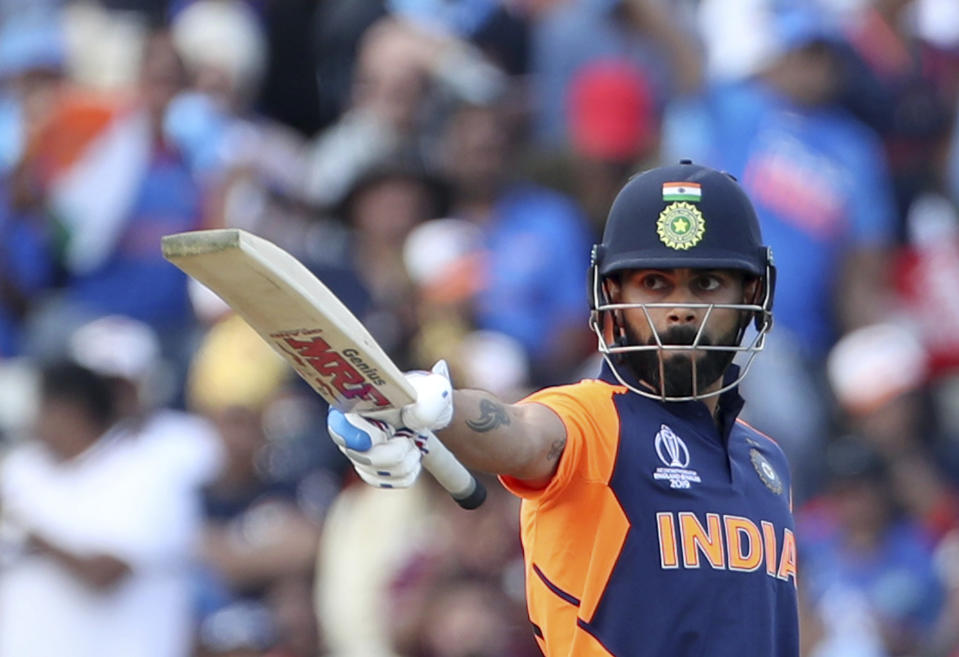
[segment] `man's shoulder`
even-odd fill
[[[740,418],[736,420],[732,430],[734,433],[738,433],[750,443],[758,447],[768,454],[772,454],[786,460],[785,453],[777,441],[772,437]]]
[[[54,460],[49,450],[41,443],[34,439],[27,439],[7,449],[0,456],[0,507],[5,496],[9,500],[22,495],[32,498],[36,491],[42,490],[58,479],[63,471],[61,464]]]
[[[34,440],[25,440],[0,453],[0,474],[6,474],[44,467],[52,462],[48,451],[38,442]]]
[[[182,436],[207,438],[216,434],[212,422],[199,415],[172,409],[160,409],[151,414],[144,428],[145,432],[160,434],[168,434],[172,436]]]
[[[167,464],[173,471],[205,481],[219,471],[225,458],[224,449],[218,433],[212,422],[201,416],[177,410],[161,409],[153,413],[142,427],[136,437],[140,455],[145,456],[155,469],[161,469],[161,464]]]
[[[590,405],[599,400],[608,400],[612,395],[626,391],[625,387],[613,384],[598,378],[585,378],[578,381],[570,383],[546,387],[534,392],[522,399],[519,403],[529,403],[536,402],[540,403],[561,399],[586,405]]]

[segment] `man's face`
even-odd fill
[[[610,295],[614,303],[637,304],[665,304],[660,307],[623,309],[618,313],[630,345],[657,345],[657,337],[665,345],[692,345],[701,328],[700,345],[737,345],[742,320],[742,311],[728,308],[695,308],[687,304],[744,304],[755,297],[756,280],[746,281],[741,273],[729,270],[671,269],[667,270],[632,270],[625,272],[619,281],[610,280]],[[655,392],[674,397],[692,396],[718,389],[724,372],[735,356],[734,350],[651,350],[627,352],[624,356],[638,378],[652,387]]]
[[[70,459],[81,453],[96,441],[102,430],[78,402],[68,399],[52,396],[41,400],[33,427],[36,438],[55,454],[58,459]]]
[[[501,111],[487,107],[464,107],[457,111],[450,119],[446,128],[443,157],[451,177],[461,193],[484,199],[494,195],[501,182],[505,165],[509,159],[509,125]]]

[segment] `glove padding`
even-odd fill
[[[453,410],[453,392],[446,360],[439,360],[430,371],[417,370],[405,373],[406,379],[416,391],[416,401],[398,410],[386,411],[381,415],[378,411],[365,416],[380,419],[394,425],[411,429],[417,433],[423,433],[440,430],[448,426],[452,420]]]
[[[439,360],[430,371],[416,370],[404,373],[406,378],[416,392],[416,401],[399,409],[394,408],[386,410],[364,412],[363,417],[382,421],[392,426],[409,428],[415,433],[425,433],[442,429],[448,426],[452,419],[453,411],[453,392],[446,360]]]
[[[331,407],[328,413],[328,430],[332,439],[351,462],[358,475],[369,485],[381,488],[408,488],[415,482],[421,470],[421,460],[427,436],[422,436],[408,428],[397,428],[379,419],[369,418],[353,413],[344,413]]]

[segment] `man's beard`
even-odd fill
[[[700,352],[695,361],[695,387],[693,372],[693,353],[677,350],[665,351],[651,349],[647,350],[626,352],[621,355],[639,380],[651,386],[656,394],[662,394],[668,397],[691,397],[702,394],[713,384],[720,379],[734,358],[736,352],[732,350],[711,350]],[[698,329],[690,326],[675,326],[659,334],[663,345],[693,345]],[[738,333],[735,329],[714,342],[703,332],[698,346],[723,345],[737,346]],[[628,325],[625,329],[630,344],[635,345],[643,344]],[[654,345],[658,344],[652,335],[645,344]],[[665,386],[660,375],[660,354],[662,354],[662,370]]]

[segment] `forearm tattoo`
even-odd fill
[[[466,425],[475,432],[488,432],[498,427],[510,424],[510,419],[505,409],[502,405],[487,399],[482,399],[479,405],[480,416],[474,420],[466,420]]]

